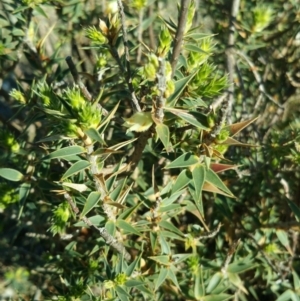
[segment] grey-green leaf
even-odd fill
[[[135,234],[139,236],[141,236],[141,233],[138,231],[131,225],[130,224],[123,220],[118,220],[116,224],[119,228],[129,233],[131,233]]]
[[[101,198],[101,194],[98,192],[91,192],[88,197],[81,214],[80,216],[82,217],[86,215],[89,212],[95,207],[96,207]]]
[[[61,180],[63,180],[85,169],[90,166],[90,164],[89,162],[85,160],[80,160],[82,161],[78,161],[71,166],[65,173],[62,177]]]
[[[23,174],[18,171],[14,169],[8,168],[0,168],[0,176],[10,181],[12,181],[17,182],[23,180],[24,177]]]
[[[171,152],[172,151],[172,147],[170,141],[170,134],[169,129],[167,125],[161,123],[161,124],[156,125],[156,132],[159,138],[162,142],[167,152]]]
[[[173,161],[165,167],[166,169],[175,168],[181,168],[190,166],[195,164],[199,161],[199,157],[198,157],[192,153],[185,153]]]
[[[157,279],[156,278],[155,289],[156,291],[162,284],[165,280],[168,274],[168,269],[163,267],[161,267],[161,269]]]
[[[43,158],[44,160],[58,158],[63,158],[79,154],[86,152],[85,148],[77,145],[73,146],[71,146],[63,148],[60,149],[51,153]]]
[[[206,169],[202,164],[198,164],[193,168],[192,173],[195,190],[195,194],[196,198],[195,202],[199,202],[201,200],[202,194],[202,189],[205,181]]]
[[[206,171],[206,181],[209,182],[218,188],[222,190],[228,194],[233,196],[232,192],[231,192],[218,176],[217,174],[210,169]]]

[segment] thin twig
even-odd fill
[[[143,25],[142,25],[144,14],[144,8],[141,8],[139,11],[139,16],[138,33],[138,40],[139,44],[137,54],[137,63],[138,65],[141,61],[142,53],[142,45],[141,45],[143,37]]]
[[[129,159],[129,165],[131,168],[132,171],[136,166],[137,164],[140,160],[143,152],[148,140],[152,135],[153,130],[153,126],[152,126],[146,131],[141,133],[137,140],[135,144],[135,148],[133,153],[132,154]]]
[[[156,98],[154,115],[156,120],[161,123],[163,122],[164,114],[163,108],[164,108],[165,103],[165,99],[164,95],[166,88],[165,66],[165,61],[163,58],[159,58],[159,67],[158,71],[156,75],[157,79],[157,86],[159,93],[159,94]]]
[[[92,96],[89,92],[86,87],[81,80],[79,74],[73,61],[71,56],[69,56],[65,59],[68,65],[70,71],[73,77],[74,81],[79,87],[83,95],[87,100],[91,102],[92,100]]]
[[[151,23],[148,29],[149,39],[149,43],[150,49],[155,49],[156,47],[156,42],[154,33],[153,24]],[[153,5],[154,5],[153,3],[149,6],[148,11],[148,16],[146,16],[150,19],[152,18],[153,14]]]
[[[132,106],[134,111],[139,112],[141,112],[141,109],[133,87],[131,73],[130,61],[129,52],[128,42],[127,31],[126,27],[124,10],[122,2],[122,0],[117,0],[119,9],[119,12],[121,19],[123,38],[124,48],[125,52],[126,68],[125,76],[129,90],[131,94],[131,100]]]
[[[230,94],[227,94],[227,97],[226,97],[222,100],[220,109],[218,112],[217,118],[214,125],[211,130],[204,139],[203,141],[206,145],[210,145],[215,139],[218,136],[224,125],[228,111],[228,103],[229,103],[228,99]]]
[[[120,254],[124,255],[124,257],[126,261],[130,261],[131,260],[131,256],[126,250],[122,243],[118,242],[113,236],[108,233],[105,227],[101,227],[99,228],[94,225],[87,217],[83,216],[81,218],[85,224],[99,231],[100,236],[104,239],[105,243],[114,249]],[[65,192],[64,196],[67,201],[75,214],[79,216],[80,212],[78,208],[69,193]]]
[[[251,60],[246,54],[241,51],[236,51],[236,54],[240,56],[243,60],[244,59],[249,66],[259,86],[258,87],[260,92],[264,95],[278,107],[283,109],[284,107],[277,102],[276,101],[274,98],[267,93],[263,84],[263,81],[261,76],[257,70],[257,68]],[[258,109],[259,105],[258,101],[253,109]]]
[[[240,242],[240,238],[239,240],[235,241],[231,246],[223,265],[222,270],[223,273],[226,274],[227,274],[228,265],[229,265],[234,254],[235,253]]]
[[[176,66],[178,61],[182,46],[183,42],[183,38],[184,36],[187,19],[188,10],[190,2],[190,0],[181,0],[181,4],[178,18],[178,22],[177,29],[174,41],[172,56],[171,60],[172,74],[172,78],[174,75],[176,70]]]

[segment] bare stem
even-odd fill
[[[176,34],[175,36],[173,49],[171,61],[172,71],[172,76],[173,78],[175,72],[177,63],[178,61],[182,46],[183,40],[187,19],[188,9],[190,1],[191,0],[181,0],[181,5],[178,18],[178,22]]]
[[[155,111],[154,113],[155,119],[161,123],[163,122],[164,114],[163,109],[165,104],[165,100],[164,95],[166,88],[165,66],[165,61],[163,58],[159,58],[159,67],[158,71],[156,75],[157,79],[157,86],[159,91],[159,95],[156,98],[155,107]]]
[[[228,102],[227,106],[227,110],[225,118],[227,117],[228,121],[231,117],[232,107],[234,100],[234,78],[235,64],[236,64],[234,55],[235,33],[235,26],[236,16],[237,16],[240,3],[240,0],[233,0],[232,5],[231,12],[229,29],[228,42],[226,53],[227,65],[227,69],[229,77],[228,97],[226,101]]]
[[[122,0],[117,0],[121,19],[123,38],[124,48],[125,52],[126,68],[125,76],[129,90],[131,94],[131,100],[132,106],[134,111],[139,112],[141,112],[141,109],[132,84],[131,70],[130,63],[129,51],[128,42],[127,30],[126,27],[124,10],[122,2]]]
[[[139,16],[138,33],[138,40],[139,44],[137,54],[137,63],[139,64],[141,62],[142,52],[142,46],[141,44],[143,36],[143,28],[142,24],[144,15],[144,10],[142,7],[139,12]]]

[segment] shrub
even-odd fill
[[[259,57],[259,49],[266,49],[271,35],[275,35],[276,5],[264,5],[242,2],[238,13],[238,1],[233,1],[228,26],[220,23],[223,6],[214,1],[203,1],[207,5],[200,11],[198,1],[182,1],[178,7],[178,22],[165,12],[174,9],[165,1],[150,3],[143,1],[112,1],[92,8],[93,1],[65,3],[61,2],[25,1],[17,8],[12,6],[14,2],[7,0],[0,5],[7,14],[1,19],[4,26],[1,51],[2,78],[8,87],[7,91],[2,87],[4,97],[9,101],[0,134],[2,152],[0,174],[2,178],[1,187],[3,275],[8,285],[2,296],[16,299],[17,292],[24,298],[35,295],[34,299],[157,300],[260,300],[267,297],[279,300],[298,299],[299,285],[297,257],[298,237],[295,228],[299,226],[300,211],[294,194],[298,188],[299,136],[297,123],[286,109],[283,122],[274,122],[271,129],[267,122],[277,107],[283,109],[283,104],[272,96],[277,78],[272,74],[263,82],[253,62]],[[213,25],[223,34],[216,36],[195,26],[199,11],[216,17]],[[46,29],[37,28],[37,20],[48,18],[50,24],[57,16],[57,24]],[[287,100],[289,111],[297,100]],[[43,31],[42,37],[35,35],[34,31]],[[253,113],[244,112],[252,105]],[[257,119],[259,111],[266,118]],[[283,18],[280,24],[287,27]],[[240,133],[240,142],[235,136]]]

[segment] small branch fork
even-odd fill
[[[110,235],[104,227],[100,227],[100,228],[96,227],[86,216],[80,218],[90,227],[94,228],[99,231],[100,236],[105,240],[106,244],[115,249],[118,253],[123,254],[126,261],[130,261],[131,259],[131,255],[126,251],[125,247],[112,236]],[[65,192],[64,197],[67,201],[75,214],[79,216],[80,212],[78,208],[69,193]]]

